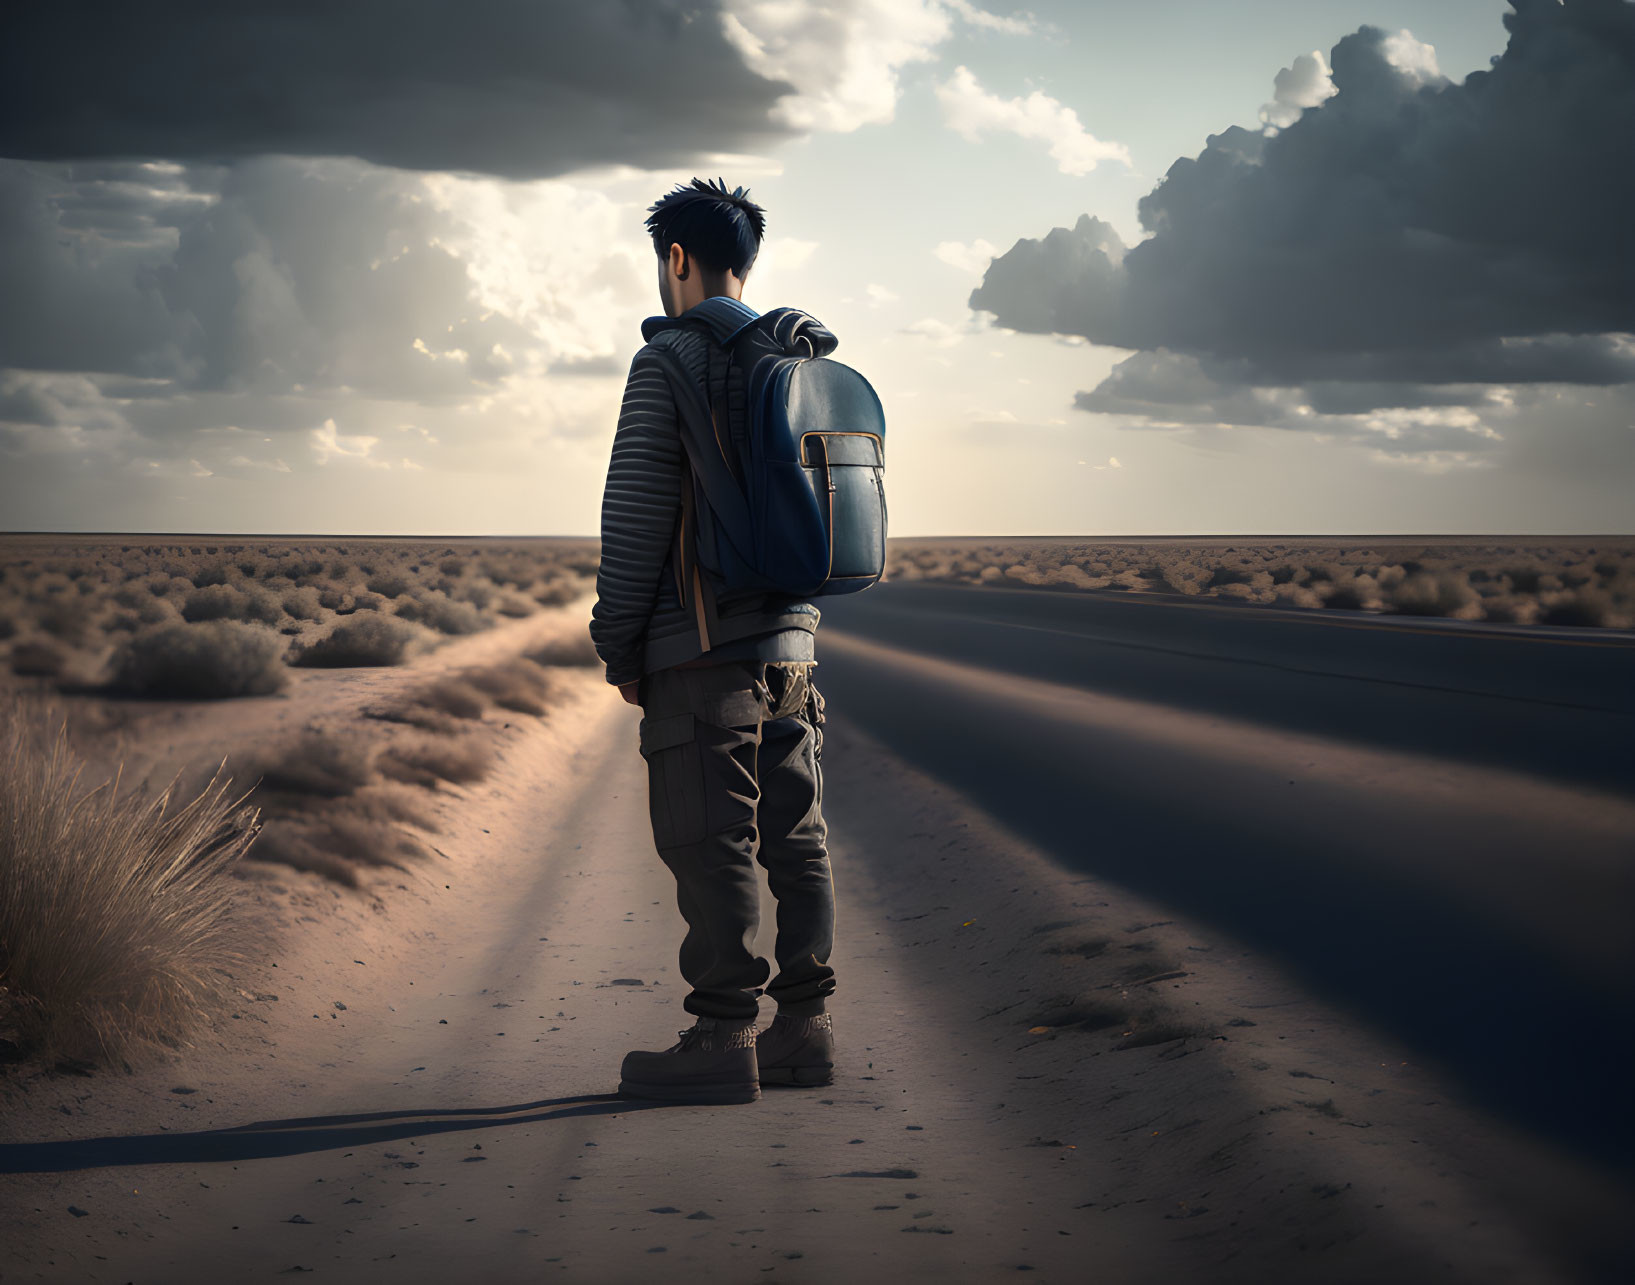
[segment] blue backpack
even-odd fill
[[[654,350],[674,390],[691,479],[684,491],[676,568],[681,601],[696,611],[705,648],[717,601],[724,596],[773,591],[800,599],[860,591],[880,582],[885,568],[887,509],[884,488],[884,417],[878,395],[860,372],[822,355],[837,346],[836,337],[807,313],[788,307],[757,315],[739,300],[717,295],[689,311],[710,342],[709,403],[677,356],[663,346]],[[727,375],[734,363],[746,373],[746,413],[736,419],[728,414]],[[706,309],[727,323],[724,343],[700,313]]]

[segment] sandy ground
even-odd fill
[[[612,1096],[625,1050],[666,1047],[685,1024],[673,883],[652,850],[636,719],[595,671],[570,671],[551,716],[499,728],[501,764],[484,783],[442,797],[441,866],[379,873],[361,893],[295,873],[245,883],[246,930],[267,934],[265,963],[239,978],[243,1008],[170,1065],[87,1077],[35,1072],[0,1079],[0,1281],[251,1281],[312,1273],[334,1280],[814,1281],[1081,1281],[1568,1282],[1619,1279],[1631,1189],[1474,1112],[1403,1049],[1311,999],[1260,956],[1108,883],[1065,871],[831,709],[824,780],[839,904],[836,1083],[818,1090],[770,1090],[745,1107],[647,1107]],[[1081,1029],[1087,1004],[1117,997],[1154,1007],[1134,1028]],[[167,753],[203,747],[178,727]]]

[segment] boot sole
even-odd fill
[[[619,1095],[624,1097],[698,1104],[742,1104],[754,1102],[760,1098],[759,1084],[755,1082],[722,1085],[698,1084],[653,1084],[621,1080],[618,1090]]]
[[[759,1082],[763,1085],[819,1086],[833,1083],[833,1064],[818,1065],[766,1068],[759,1071]]]

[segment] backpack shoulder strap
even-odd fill
[[[667,377],[677,402],[683,445],[706,496],[719,518],[730,524],[745,511],[744,496],[714,430],[709,408],[689,373],[674,354],[661,347],[654,350],[655,358]]]

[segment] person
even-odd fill
[[[745,426],[746,380],[719,349],[712,363],[725,371],[725,387],[710,397],[711,346],[757,315],[740,298],[764,234],[764,211],[745,192],[695,178],[648,207],[663,315],[643,321],[644,346],[632,360],[610,458],[601,513],[601,552],[590,631],[609,683],[643,710],[638,743],[647,768],[650,819],[657,853],[674,876],[686,932],[679,951],[680,973],[690,988],[682,1006],[695,1020],[668,1049],[631,1051],[621,1064],[621,1095],[689,1102],[751,1102],[765,1083],[816,1085],[833,1081],[832,1015],[834,903],[820,762],[825,702],[813,679],[818,608],[783,594],[720,592],[708,635],[678,590],[677,557],[687,471],[676,400],[653,353],[666,345],[695,379],[712,414]],[[754,948],[761,901],[757,861],[777,902],[776,975]],[[758,1031],[759,998],[764,992],[778,1004],[772,1024]],[[832,334],[814,324],[819,352],[835,344]],[[686,323],[704,321],[708,334]]]

